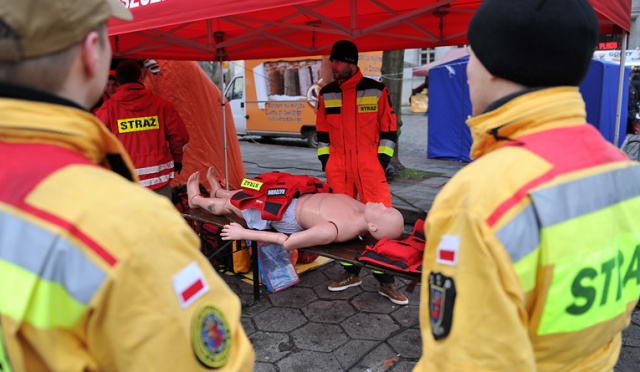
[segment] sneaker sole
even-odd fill
[[[392,302],[399,305],[405,305],[409,303],[409,300],[401,301],[395,299],[384,293],[380,291],[378,291],[379,294],[385,297],[386,297]]]
[[[361,285],[362,281],[359,281],[359,282],[347,285],[340,287],[328,287],[328,290],[334,292],[342,291],[351,287],[353,287]]]

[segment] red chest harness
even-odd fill
[[[424,224],[424,220],[420,219],[414,225],[413,232],[407,237],[401,240],[390,240],[385,237],[381,238],[374,246],[367,246],[364,252],[356,256],[359,261],[373,263],[377,265],[405,272],[422,273],[422,262],[425,245]]]
[[[261,217],[265,220],[279,221],[293,199],[305,194],[320,193],[330,193],[331,189],[328,185],[317,178],[309,176],[299,175],[294,175],[283,172],[269,172],[257,176],[253,178],[245,178],[241,185],[242,189],[231,197],[230,201],[232,205],[242,210],[252,208],[261,210]]]

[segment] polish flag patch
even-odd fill
[[[438,245],[436,253],[436,262],[445,265],[456,266],[458,262],[458,258],[460,241],[460,237],[452,235],[443,235]]]
[[[186,308],[207,292],[209,291],[209,286],[204,277],[204,275],[196,262],[192,262],[177,274],[173,278],[173,287],[182,308]]]

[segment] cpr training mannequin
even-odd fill
[[[255,240],[282,245],[286,250],[290,250],[335,242],[344,242],[369,232],[373,238],[380,239],[385,236],[390,239],[397,239],[403,231],[404,221],[400,211],[386,207],[381,203],[370,203],[364,204],[346,195],[326,193],[301,194],[288,208],[294,208],[295,221],[288,221],[296,223],[299,227],[296,232],[287,231],[283,232],[276,224],[271,225],[278,232],[245,229],[240,224],[232,223],[224,226],[221,234],[222,240]],[[224,190],[216,178],[216,170],[210,167],[206,176],[212,188],[210,197],[199,195],[200,174],[196,172],[189,177],[187,184],[188,199],[190,208],[200,207],[216,215],[228,215],[233,214],[246,220],[247,210],[242,211],[230,203],[230,197],[240,190]],[[284,233],[291,232],[291,236]]]

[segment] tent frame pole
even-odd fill
[[[225,186],[226,190],[229,190],[229,186],[228,161],[228,148],[227,137],[226,114],[226,98],[224,92],[224,79],[223,62],[223,58],[221,55],[219,64],[220,78],[221,105],[222,111],[222,115],[221,115],[223,127],[223,138],[224,158],[225,180]]]
[[[229,190],[228,156],[227,126],[226,119],[226,100],[224,88],[224,77],[223,64],[226,54],[224,48],[219,45],[223,43],[224,36],[224,32],[220,31],[212,33],[216,43],[216,53],[219,57],[220,94],[221,100],[221,107],[222,111],[221,115],[223,131],[224,168],[225,176],[225,189]],[[211,20],[207,23],[209,36],[211,34]]]
[[[628,36],[628,32],[624,32],[623,39],[621,47],[619,75],[618,86],[618,91],[616,111],[616,116],[614,138],[613,142],[614,146],[619,147],[619,135],[621,123],[621,118],[623,95],[624,79],[625,71],[626,49]]]

